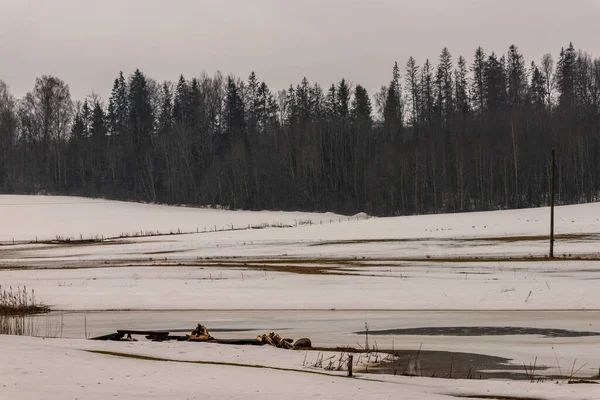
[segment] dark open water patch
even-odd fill
[[[577,331],[558,329],[533,328],[525,327],[503,327],[489,326],[485,327],[473,326],[467,327],[428,327],[381,330],[368,330],[369,335],[401,335],[436,336],[496,336],[519,335],[534,335],[552,338],[586,337],[593,336],[600,336],[600,332],[593,332]],[[354,332],[361,335],[365,335],[366,331]]]
[[[456,379],[507,379],[518,380],[529,379],[522,366],[511,363],[511,360],[506,358],[481,354],[456,352],[417,350],[379,350],[396,356],[392,361],[384,361],[374,365],[370,365],[356,372],[363,372],[383,374],[445,378]],[[548,367],[535,365],[535,376],[541,376]]]

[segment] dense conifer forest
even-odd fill
[[[598,201],[600,192],[600,60],[569,45],[555,59],[548,53],[538,62],[528,62],[515,45],[500,54],[478,48],[469,58],[455,57],[445,47],[437,60],[413,60],[392,66],[387,84],[371,95],[360,83],[344,79],[325,87],[305,79],[283,90],[273,91],[253,73],[244,79],[219,73],[159,83],[137,70],[130,75],[118,73],[109,98],[104,101],[94,94],[74,102],[66,82],[54,76],[40,76],[26,96],[17,100],[0,80],[0,193],[42,193],[79,195],[171,204],[218,205],[231,208],[335,211],[350,214],[362,211],[375,215],[398,215],[526,207],[548,204],[551,148],[557,150],[557,200],[562,203]]]

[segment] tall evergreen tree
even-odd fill
[[[448,49],[445,46],[440,55],[440,59],[436,75],[436,86],[437,90],[436,97],[436,108],[442,119],[443,124],[447,125],[451,115],[454,110],[454,100],[453,75],[452,57]]]
[[[422,108],[419,114],[420,114],[424,122],[431,123],[433,119],[435,101],[434,94],[434,84],[433,71],[431,63],[427,59],[422,68],[421,75],[421,88]]]
[[[348,118],[350,111],[350,100],[351,96],[350,89],[345,79],[342,79],[339,83],[337,89],[336,103],[337,105],[337,115],[344,120]]]
[[[189,85],[183,75],[180,75],[180,77],[176,87],[174,99],[173,104],[173,114],[174,122],[180,124],[189,124],[191,117],[191,105],[190,90]]]
[[[370,124],[372,123],[372,108],[371,101],[368,94],[367,90],[361,85],[357,85],[354,91],[354,98],[352,102],[351,111],[352,118],[356,121],[366,122]]]
[[[161,88],[161,93],[162,101],[158,118],[158,135],[163,137],[171,134],[172,129],[173,125],[173,106],[171,89],[170,85],[166,82],[164,82]]]
[[[461,114],[465,114],[469,113],[470,109],[470,101],[468,91],[468,73],[467,68],[466,61],[461,55],[457,62],[457,68],[455,71],[455,90],[456,108],[457,112]]]
[[[128,111],[128,87],[122,71],[121,71],[115,80],[109,100],[108,111],[108,121],[110,136],[117,137],[126,133],[129,112]]]
[[[407,63],[405,71],[405,82],[407,90],[411,113],[410,122],[414,129],[417,129],[420,119],[419,111],[421,106],[421,95],[419,87],[419,68],[416,63],[415,59],[411,56]]]
[[[106,118],[104,110],[99,100],[94,101],[94,106],[92,112],[90,131],[91,137],[99,140],[104,138],[107,133],[106,122],[105,120]]]
[[[494,112],[498,111],[500,108],[504,107],[506,98],[506,83],[504,63],[502,58],[499,60],[493,51],[488,58],[485,66],[484,77],[486,92],[485,97],[486,103],[485,105],[487,110]]]
[[[470,69],[472,73],[471,88],[473,107],[479,114],[485,111],[486,99],[485,71],[486,67],[486,56],[482,47],[478,47],[474,55],[474,60]]]
[[[547,99],[546,93],[547,87],[545,77],[538,67],[534,62],[532,62],[530,72],[531,70],[531,81],[529,89],[529,98],[531,102],[532,107],[536,110],[543,110],[545,107]]]
[[[229,76],[227,79],[227,83],[224,112],[224,118],[226,125],[226,131],[230,137],[242,134],[245,126],[245,116],[243,99],[238,86],[233,77]]]
[[[295,103],[298,109],[298,113],[301,123],[306,124],[311,120],[312,114],[312,105],[310,99],[310,91],[311,87],[306,77],[304,77],[301,83],[297,87],[295,91],[296,98]]]
[[[555,73],[556,84],[559,94],[559,106],[564,109],[572,109],[575,105],[575,81],[576,53],[573,45],[571,42],[567,49],[562,49],[560,55],[556,68],[556,75]]]
[[[400,83],[400,74],[397,61],[394,65],[392,73],[392,79],[387,89],[384,112],[384,124],[383,126],[384,130],[389,137],[400,139],[403,126],[403,110],[402,95]]]
[[[514,109],[519,109],[524,105],[527,91],[527,73],[524,58],[519,52],[517,46],[511,45],[509,49],[507,60],[508,97],[508,105]]]

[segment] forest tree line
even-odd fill
[[[515,45],[502,55],[478,48],[469,62],[462,56],[455,60],[445,47],[435,65],[427,59],[421,66],[411,57],[404,66],[394,65],[389,83],[371,97],[364,87],[344,79],[325,88],[306,80],[275,93],[253,73],[245,80],[219,73],[160,84],[137,70],[130,75],[118,74],[107,102],[93,94],[82,101],[73,101],[67,84],[55,76],[38,77],[32,90],[19,100],[10,94],[8,86],[0,80],[0,193],[42,193],[80,195],[169,204],[218,205],[231,208],[333,211],[349,214],[362,211],[375,215],[398,215],[524,207],[548,204],[551,148],[557,149],[557,200],[562,203],[598,201],[600,192],[600,60],[570,45],[562,49],[556,60],[548,53],[538,62],[528,63]]]

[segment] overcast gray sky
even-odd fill
[[[45,74],[58,76],[67,82],[75,99],[81,99],[94,90],[106,100],[114,79],[121,69],[128,75],[137,67],[157,81],[176,80],[181,72],[188,78],[205,71],[210,74],[218,70],[246,78],[252,69],[274,91],[297,83],[305,76],[326,86],[343,77],[366,86],[371,93],[390,79],[393,62],[397,60],[403,68],[409,56],[415,56],[420,66],[426,58],[436,59],[443,46],[448,46],[453,56],[464,55],[469,62],[476,47],[481,44],[487,52],[503,53],[513,43],[519,46],[528,61],[538,61],[543,53],[550,52],[556,57],[562,47],[571,41],[578,47],[600,57],[600,0],[252,0],[0,0],[0,78],[8,84],[15,95],[21,96],[33,86],[35,77]]]

